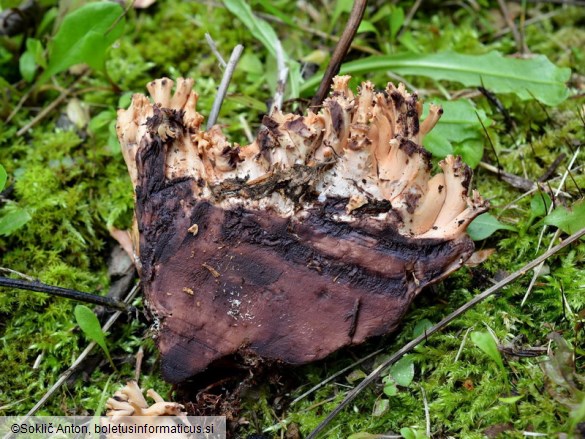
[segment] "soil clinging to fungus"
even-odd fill
[[[163,377],[176,383],[205,370],[214,362],[236,354],[300,364],[321,359],[336,350],[395,330],[414,297],[426,286],[440,280],[459,268],[473,252],[473,243],[466,233],[466,226],[489,206],[476,191],[470,191],[471,170],[457,157],[449,156],[439,163],[443,172],[431,176],[431,155],[421,146],[423,138],[439,120],[442,108],[431,105],[428,117],[420,122],[422,106],[415,95],[389,83],[384,92],[375,92],[372,83],[364,82],[356,95],[348,87],[349,76],[335,77],[332,93],[319,112],[301,116],[277,112],[265,117],[255,142],[245,147],[230,143],[216,125],[207,132],[202,128],[203,118],[196,110],[197,97],[191,79],[179,79],[172,95],[173,81],[164,77],[147,85],[153,101],[136,93],[128,110],[119,110],[117,131],[135,191],[135,253],[150,310],[157,320],[157,343],[162,355]]]

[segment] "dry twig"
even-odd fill
[[[34,126],[49,114],[65,100],[69,95],[73,93],[73,87],[87,74],[88,70],[86,70],[78,76],[67,89],[64,89],[58,97],[54,100],[46,107],[41,110],[33,119],[20,129],[16,133],[17,136],[21,136]]]
[[[239,44],[233,50],[225,70],[212,107],[206,127],[208,131],[216,122],[222,105],[225,98],[230,81],[236,66],[243,51],[244,47],[243,45]]]
[[[212,38],[209,33],[205,33],[205,35],[206,41],[213,53],[216,57],[218,60],[222,68],[226,68],[227,64],[218,50],[214,40]]]
[[[332,83],[333,77],[339,72],[341,64],[348,50],[360,24],[367,5],[367,0],[355,0],[348,22],[338,43],[335,48],[334,52],[318,89],[311,102],[311,107],[317,107],[322,103],[328,93]]]
[[[512,17],[504,0],[498,0],[498,3],[501,10],[502,15],[513,35],[517,48],[518,52],[522,53],[526,53],[526,47],[525,49],[523,39]]]
[[[424,407],[426,424],[426,435],[429,439],[431,436],[431,428],[430,415],[429,406],[424,387],[420,386],[422,395]]]
[[[396,38],[399,38],[402,33],[407,29],[415,15],[422,3],[422,0],[416,0],[412,7],[410,9],[404,20],[402,27],[399,30],[396,35]]]
[[[281,44],[280,40],[276,39],[276,46],[275,44],[277,66],[278,72],[278,78],[276,86],[276,90],[273,99],[272,104],[272,108],[270,113],[281,110],[288,73],[288,69],[286,65],[284,52]]]
[[[45,293],[74,300],[90,303],[125,312],[132,312],[136,310],[124,302],[111,298],[87,293],[65,288],[48,285],[37,281],[26,281],[24,280],[0,277],[0,286],[25,290]]]
[[[557,197],[561,192],[562,187],[563,187],[573,165],[580,152],[580,148],[577,148],[567,168],[567,171],[564,173],[562,178],[553,197],[553,199]],[[532,290],[544,264],[544,261],[538,265],[534,271],[533,276],[521,303],[521,306],[523,306],[528,298]],[[543,238],[548,226],[545,224],[542,229],[539,238],[537,249],[539,248]],[[560,235],[560,230],[557,230],[551,241],[549,245],[549,250]],[[551,213],[554,206],[552,202],[548,209],[547,214]]]
[[[357,366],[370,359],[383,352],[384,349],[378,349],[348,366],[342,369],[316,385],[298,397],[293,400],[290,405],[292,406],[306,397],[312,393],[318,390],[341,375]]]
[[[37,279],[33,277],[9,268],[0,267],[0,272],[3,272],[16,275],[31,282],[35,282],[39,281]]]

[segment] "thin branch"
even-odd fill
[[[537,183],[519,176],[507,172],[498,167],[492,165],[488,163],[482,161],[479,163],[479,167],[498,175],[499,179],[509,184],[513,187],[520,190],[524,191],[529,194],[530,194],[538,190],[538,186]],[[570,194],[564,191],[557,191],[556,196],[560,195],[566,198],[570,198]],[[540,182],[540,178],[538,181]]]
[[[61,94],[46,107],[41,110],[33,119],[20,129],[16,133],[17,136],[21,136],[54,110],[58,106],[71,94],[73,93],[73,87],[87,74],[89,70],[87,69],[82,73],[73,81],[69,87],[61,92]]]
[[[26,417],[21,421],[25,423],[27,418],[34,415],[46,402],[66,381],[76,370],[82,363],[96,345],[96,342],[91,342],[68,369],[62,373],[56,382],[52,386],[26,415]],[[107,332],[123,312],[118,311],[113,314],[103,326],[103,332]],[[137,283],[127,296],[124,301],[129,308],[129,305],[136,295],[140,287],[140,283]]]
[[[576,149],[576,150],[567,168],[567,171],[563,175],[559,184],[553,196],[553,200],[558,197],[570,171],[574,163],[580,152],[580,147]],[[521,306],[523,306],[531,293],[534,286],[544,264],[544,262],[538,266],[534,272],[533,276],[525,294],[521,303]],[[542,229],[539,238],[537,249],[539,248],[543,238],[548,226],[545,224]],[[549,245],[549,250],[560,234],[561,232],[557,230],[551,241]],[[552,202],[547,211],[547,215],[551,213],[554,207]]]
[[[579,0],[525,0],[529,3],[542,3],[544,4],[548,3],[564,5],[575,6],[585,6],[585,1]],[[517,3],[519,3],[524,0],[513,0]]]
[[[310,434],[306,439],[313,439],[317,438],[319,434],[335,417],[369,385],[377,379],[381,372],[397,361],[404,355],[412,350],[421,342],[442,329],[455,319],[460,316],[504,287],[521,277],[529,271],[543,262],[547,259],[585,235],[585,227],[569,237],[564,241],[524,266],[501,281],[479,294],[462,306],[450,314],[428,330],[405,345],[387,360],[381,364],[374,370],[351,391],[347,394],[345,398]]]
[[[35,86],[34,85],[30,87],[30,88],[21,98],[8,117],[5,121],[7,125],[20,110],[24,104],[28,99],[32,93]]]
[[[136,309],[128,305],[127,303],[111,298],[64,288],[49,285],[36,281],[28,281],[24,280],[0,277],[0,286],[25,290],[46,293],[52,295],[88,303],[91,303],[113,309],[126,312],[132,312]]]
[[[367,4],[367,0],[355,0],[349,19],[340,39],[336,46],[332,57],[323,77],[318,90],[311,102],[311,107],[316,107],[320,106],[329,91],[333,77],[338,74],[342,62],[346,55],[363,17]]]
[[[20,129],[16,133],[17,136],[21,136],[40,121],[47,115],[50,113],[66,99],[71,92],[71,89],[65,90],[54,100],[46,107],[37,114],[33,119]]]
[[[33,277],[9,268],[0,267],[0,272],[2,272],[16,275],[31,282],[37,282],[38,280]]]
[[[463,350],[466,343],[467,338],[469,333],[473,328],[475,326],[472,326],[468,328],[465,333],[462,341],[460,345],[459,349],[453,362],[455,363],[458,362],[460,356]]]
[[[248,123],[243,114],[239,114],[238,118],[241,124],[243,130],[249,143],[253,143],[254,139],[252,132]]]
[[[396,39],[398,39],[403,32],[407,29],[415,15],[422,3],[422,0],[416,0],[414,4],[409,11],[404,20],[403,24],[396,34]]]
[[[502,15],[513,35],[517,48],[518,52],[523,53],[525,52],[523,46],[522,38],[518,29],[512,18],[507,6],[504,0],[498,0],[498,4],[500,8]]]
[[[422,395],[424,407],[426,424],[426,435],[429,439],[431,436],[431,426],[430,415],[429,406],[424,387],[420,386]]]
[[[507,204],[502,208],[500,212],[500,216],[506,211],[516,204],[517,202],[526,197],[531,195],[537,191],[539,187],[535,187],[535,188],[531,190],[520,195],[516,198]],[[583,169],[585,165],[581,165],[574,168],[573,167],[573,171],[577,171]],[[554,181],[558,180],[562,178],[561,176],[556,176],[547,181]],[[560,193],[562,194],[566,194],[563,196],[567,196],[570,195],[563,192]]]
[[[339,376],[352,369],[360,364],[377,355],[383,352],[385,349],[378,349],[357,361],[346,367],[322,381],[292,401],[290,405],[291,406],[300,401],[312,393],[318,390]]]
[[[530,26],[536,24],[540,22],[554,17],[558,15],[563,12],[562,9],[556,9],[547,13],[536,16],[529,19],[524,22],[524,27]],[[501,30],[492,35],[495,40],[496,39],[501,37],[511,32],[511,30],[508,26],[507,28]]]
[[[275,46],[277,66],[278,72],[278,79],[275,92],[272,103],[272,109],[270,113],[281,110],[283,100],[288,73],[288,69],[286,65],[284,52],[281,43],[277,38]]]
[[[316,36],[323,39],[328,40],[335,42],[339,42],[341,38],[313,28],[309,26],[306,26],[300,23],[297,23],[294,25],[289,24],[274,16],[260,12],[259,11],[258,16],[265,19],[282,25],[291,27]],[[367,53],[374,55],[381,55],[384,54],[380,51],[368,46],[364,46],[351,42],[350,48]]]
[[[240,44],[233,49],[225,70],[215,99],[212,108],[207,124],[206,129],[209,130],[216,122],[224,100],[227,93],[227,90],[236,66],[243,51],[244,46]]]
[[[140,346],[136,356],[135,374],[134,378],[137,383],[140,381],[141,372],[142,368],[142,364],[144,357],[144,351],[142,346]]]
[[[496,174],[501,180],[506,182],[515,188],[523,191],[527,191],[536,190],[537,186],[535,182],[513,174],[507,172],[502,170],[500,166],[495,166],[485,162],[481,161],[479,164],[480,167],[488,171]]]
[[[218,60],[222,68],[224,69],[228,66],[218,50],[214,40],[212,38],[209,33],[205,33],[205,38],[207,43],[210,47],[213,53]]]
[[[542,183],[547,181],[551,178],[562,161],[566,158],[566,154],[565,153],[561,153],[546,170],[544,174],[540,177],[539,177],[537,181]]]

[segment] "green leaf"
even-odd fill
[[[571,417],[571,424],[575,426],[579,423],[584,421],[585,419],[585,398],[583,398],[581,402],[577,407],[572,410],[570,415]]]
[[[505,230],[516,231],[515,227],[501,223],[499,220],[489,213],[484,213],[473,220],[467,229],[467,232],[471,238],[475,241],[483,240],[492,235],[496,230]]]
[[[30,53],[31,52],[25,51],[21,56],[19,60],[19,68],[22,78],[29,83],[33,81],[37,67],[37,65],[34,59],[34,54]]]
[[[436,131],[453,142],[462,142],[471,138],[482,137],[484,133],[481,123],[486,127],[492,125],[492,120],[488,118],[484,111],[476,109],[472,102],[466,99],[451,101],[447,101],[435,99],[432,102],[439,105],[443,108],[443,113],[438,123],[432,131]],[[428,113],[429,105],[425,105],[424,118]]]
[[[36,73],[38,66],[46,67],[46,62],[42,45],[40,41],[34,38],[27,38],[26,43],[27,50],[22,54],[19,60],[19,67],[22,77],[28,82],[32,82]]]
[[[382,436],[378,434],[371,434],[367,432],[359,432],[357,433],[352,434],[347,438],[350,439],[378,439]]]
[[[396,74],[424,76],[438,80],[446,80],[473,87],[482,86],[495,93],[514,93],[523,100],[536,99],[547,105],[557,105],[566,99],[568,95],[566,84],[570,76],[570,68],[558,68],[544,56],[539,55],[529,59],[520,59],[504,57],[498,52],[492,52],[482,55],[469,55],[452,52],[443,52],[432,54],[416,54],[410,53],[369,57],[343,64],[340,74],[359,74],[380,71],[391,71]],[[301,92],[312,91],[321,80],[321,75],[316,75],[301,86]]]
[[[404,31],[398,38],[398,40],[402,46],[414,54],[420,54],[424,51],[423,48],[417,40],[410,31]]]
[[[418,321],[414,329],[413,330],[413,337],[416,338],[418,337],[433,326],[432,322],[427,319],[423,319],[419,321]]]
[[[107,401],[109,397],[109,393],[108,391],[110,383],[114,375],[110,375],[103,389],[101,394],[100,399],[96,408],[94,411],[94,415],[90,422],[89,431],[96,431],[95,426],[100,424],[100,417]]]
[[[258,100],[250,96],[240,95],[235,94],[226,97],[226,101],[234,102],[244,106],[245,107],[258,111],[265,112],[267,111],[267,107],[266,103]]]
[[[372,416],[376,417],[380,417],[381,416],[386,412],[388,411],[389,407],[389,400],[384,398],[376,400],[372,413]]]
[[[5,169],[1,164],[0,167],[0,192],[3,191],[7,181],[7,174]]]
[[[276,7],[272,3],[271,1],[265,0],[257,0],[257,4],[258,3],[267,11],[271,14],[277,17],[285,23],[294,28],[297,28],[297,24],[292,20],[290,16],[282,12]]]
[[[110,363],[113,364],[106,343],[104,333],[96,316],[91,309],[84,305],[76,305],[74,312],[77,323],[88,338],[100,346],[105,353]]]
[[[400,430],[400,434],[406,439],[426,439],[427,437],[425,433],[417,430],[413,428],[405,427]]]
[[[279,43],[278,38],[273,28],[265,21],[256,17],[253,13],[249,5],[243,0],[224,0],[225,7],[240,20],[248,28],[252,35],[264,45],[273,58],[277,58],[277,47]],[[302,81],[300,73],[300,64],[288,57],[285,52],[285,59],[289,69],[289,78],[288,87],[291,97],[296,98],[299,94],[299,88]]]
[[[410,385],[414,377],[414,364],[412,360],[408,357],[404,357],[397,362],[391,367],[390,372],[396,383],[401,386],[406,387]]]
[[[28,38],[26,42],[27,51],[33,54],[36,64],[44,68],[47,66],[46,61],[44,54],[44,49],[40,40],[33,38]]]
[[[370,21],[362,20],[357,31],[358,35],[360,33],[372,32],[376,34],[378,34],[378,30],[377,29]]]
[[[417,439],[417,435],[416,433],[413,429],[406,427],[402,428],[401,427],[400,433],[403,437],[405,439]]]
[[[15,231],[23,226],[32,219],[31,215],[29,213],[26,209],[19,208],[14,206],[7,206],[4,210],[3,208],[4,215],[0,217],[0,235],[7,236],[11,234]]]
[[[571,207],[567,208],[560,206],[553,210],[549,215],[545,217],[544,222],[546,224],[555,226],[568,234],[572,234],[580,230],[585,227],[585,199],[583,199],[571,205]]]
[[[443,108],[443,114],[437,125],[423,140],[423,146],[436,157],[442,158],[450,154],[461,155],[465,162],[473,168],[479,164],[483,155],[484,129],[492,124],[492,120],[488,118],[484,111],[476,109],[470,100],[447,101],[433,100]],[[428,113],[430,103],[424,106],[423,119]]]
[[[346,377],[346,378],[349,383],[353,383],[357,381],[361,381],[363,379],[367,376],[361,369],[357,369],[353,371]]]
[[[467,163],[471,168],[475,168],[480,162],[483,156],[484,148],[484,143],[483,139],[469,139],[459,144],[455,144],[453,147],[454,155],[460,155],[465,163]]]
[[[530,205],[531,209],[531,215],[535,218],[545,216],[547,213],[552,201],[549,195],[545,192],[540,191],[532,197]]]
[[[43,17],[41,21],[36,30],[36,35],[40,37],[41,36],[50,31],[55,21],[59,15],[59,11],[57,7],[52,7],[44,13]]]
[[[520,396],[506,397],[502,397],[498,398],[499,400],[500,401],[506,404],[514,404],[525,396],[521,395],[518,395]]]
[[[531,226],[535,219],[546,216],[552,203],[552,201],[550,197],[547,193],[542,191],[538,191],[537,193],[533,195],[530,205],[530,216],[528,220],[524,225],[525,230]]]
[[[252,10],[248,4],[242,0],[224,0],[224,3],[227,9],[239,19],[250,31],[253,36],[262,43],[274,58],[276,58],[276,48],[278,44],[278,38],[274,30],[268,23],[263,20],[258,18],[253,14]]]
[[[109,397],[110,393],[109,392],[109,386],[111,381],[114,375],[110,375],[103,389],[97,406],[94,411],[94,417],[91,421],[98,420],[105,406],[106,402]]]
[[[492,335],[487,332],[483,332],[475,331],[470,334],[471,341],[495,362],[496,362],[501,369],[504,369],[504,365],[499,351],[498,350],[497,345]]]
[[[101,112],[95,116],[91,119],[88,125],[88,129],[94,134],[102,130],[103,129],[108,127],[111,122],[116,119],[116,113],[112,110],[106,110]]]
[[[342,13],[350,13],[352,9],[353,4],[353,0],[337,0],[335,3],[335,7],[333,12],[329,26],[329,33],[332,33],[335,24],[337,24]]]
[[[423,145],[425,149],[432,153],[434,157],[441,158],[454,154],[453,146],[450,141],[446,138],[438,131],[436,129],[441,122],[440,120],[436,127],[426,135],[423,140]]]
[[[105,71],[106,50],[122,35],[124,27],[123,8],[116,2],[95,2],[86,4],[66,16],[55,36],[50,47],[49,65],[39,80],[44,81],[56,74],[65,70],[75,64],[85,63],[96,70]]]
[[[395,382],[393,381],[391,377],[385,377],[390,379],[385,381],[387,381],[383,389],[384,394],[388,396],[394,396],[398,393],[398,389]]]
[[[390,18],[390,37],[393,42],[398,32],[402,26],[404,22],[405,16],[403,8],[399,7],[393,8]]]

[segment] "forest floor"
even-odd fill
[[[18,14],[22,27],[0,38],[0,261],[3,276],[19,278],[18,272],[52,285],[104,295],[127,270],[119,260],[111,229],[130,229],[133,212],[132,188],[115,133],[116,109],[128,107],[132,93],[144,93],[146,82],[162,77],[194,77],[200,114],[208,115],[223,73],[204,35],[208,32],[225,59],[238,43],[246,47],[232,78],[218,121],[232,140],[245,145],[247,133],[255,133],[277,86],[276,37],[281,41],[289,69],[284,108],[290,111],[305,106],[316,89],[351,10],[352,1],[160,1],[142,10],[130,6],[101,14],[75,14],[86,1],[45,1]],[[438,159],[449,153],[461,154],[474,171],[473,185],[491,204],[490,214],[474,224],[471,231],[478,250],[494,253],[478,266],[466,267],[424,292],[415,301],[397,333],[337,353],[320,362],[298,368],[282,368],[243,392],[229,416],[235,437],[306,437],[376,365],[481,291],[531,261],[585,225],[585,150],[585,8],[582,2],[500,2],[480,0],[453,2],[389,2],[372,0],[341,70],[351,74],[354,89],[366,78],[382,90],[388,81],[403,82],[427,103],[440,102],[446,110],[435,135],[424,144]],[[325,437],[360,439],[391,437],[518,437],[539,433],[557,437],[585,435],[585,243],[582,239],[550,258],[536,274],[532,271],[452,322],[448,327],[419,345],[366,389],[327,426]],[[0,415],[27,414],[90,342],[76,321],[75,302],[45,294],[2,288],[0,292]],[[161,377],[159,360],[146,316],[121,316],[106,334],[111,363],[98,347],[80,369],[36,413],[82,415],[103,411],[103,399],[135,376],[137,351],[144,350],[139,384],[174,400],[180,396]],[[376,350],[381,353],[343,373],[299,401],[292,402],[310,388]],[[2,30],[7,33],[9,8],[19,2],[4,1]],[[141,310],[144,304],[140,296],[132,303]]]

